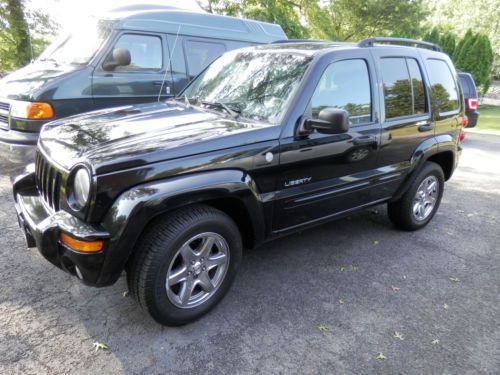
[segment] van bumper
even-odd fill
[[[38,132],[30,132],[20,131],[9,129],[0,129],[0,142],[13,145],[28,146],[32,146],[36,145],[38,140],[39,134]]]
[[[89,224],[64,211],[53,212],[46,207],[35,186],[34,164],[27,168],[26,172],[15,179],[13,183],[13,190],[18,222],[25,235],[27,247],[37,247],[42,256],[59,268],[77,277],[87,285],[96,286],[109,285],[110,275],[106,278],[109,284],[101,284],[100,278],[105,258],[108,251],[110,234],[98,226]],[[97,253],[79,253],[69,248],[60,241],[59,236],[61,232],[69,234],[73,237],[85,241],[103,240],[105,244],[103,250]],[[114,283],[119,276],[112,277]]]

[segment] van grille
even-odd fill
[[[46,160],[42,154],[38,150],[35,160],[36,184],[40,195],[50,208],[56,211],[59,209],[59,196],[62,177],[62,173],[48,161]]]
[[[5,102],[1,102],[0,100],[0,128],[7,128],[8,126],[8,116],[10,109],[10,104]]]

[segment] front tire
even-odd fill
[[[208,206],[200,205],[182,209],[156,220],[144,233],[136,249],[127,271],[129,289],[139,303],[158,323],[172,326],[185,324],[193,321],[205,314],[221,300],[231,286],[241,260],[242,252],[242,244],[240,232],[232,219],[223,212]]]
[[[439,207],[443,193],[444,187],[444,174],[441,167],[437,164],[433,162],[427,162],[424,166],[415,179],[412,185],[404,195],[399,200],[388,203],[388,211],[389,217],[395,226],[401,229],[411,231],[417,230],[427,225],[432,219]]]

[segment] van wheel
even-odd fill
[[[242,241],[238,228],[231,218],[224,213],[212,207],[200,205],[182,209],[154,221],[144,233],[135,250],[135,255],[127,268],[127,279],[130,291],[140,304],[158,323],[172,326],[185,324],[193,321],[209,311],[219,302],[231,286],[241,260],[242,252]]]
[[[413,231],[421,228],[429,223],[438,209],[440,204],[444,188],[444,175],[441,167],[437,164],[433,162],[427,162],[421,171],[420,171],[412,185],[404,195],[398,200],[388,204],[388,213],[390,219],[396,227],[404,230]]]

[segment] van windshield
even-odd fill
[[[96,53],[101,45],[108,37],[112,29],[112,22],[105,20],[97,20],[91,19],[86,22],[85,26],[80,26],[79,29],[66,34],[59,38],[48,47],[39,57],[39,61],[50,61],[60,65],[69,64],[76,64],[80,65],[87,64]]]
[[[285,52],[250,51],[228,52],[217,60],[191,83],[182,94],[197,104],[203,105],[208,103],[208,107],[214,108],[229,108],[244,117],[276,124],[285,108],[294,91],[298,86],[311,59],[307,56]]]

